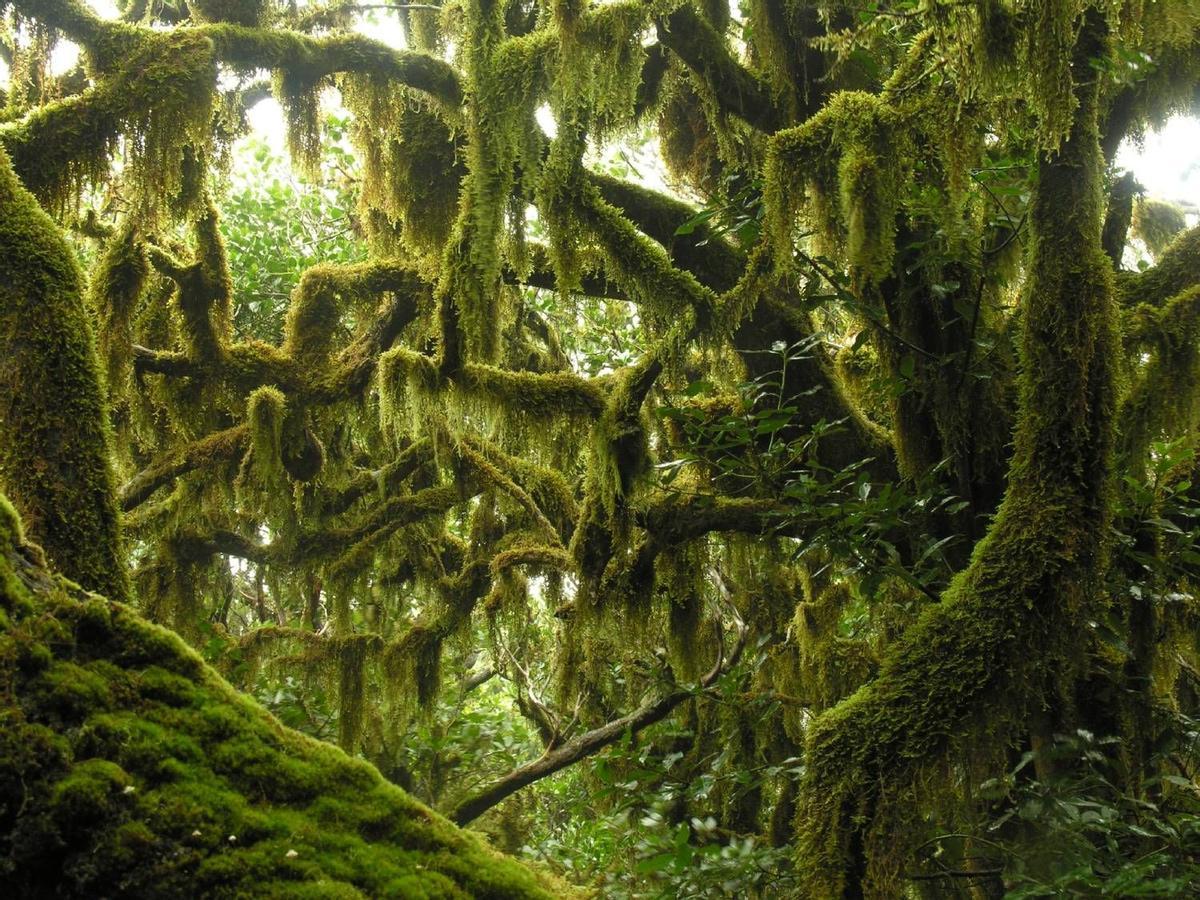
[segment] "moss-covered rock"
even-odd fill
[[[463,898],[547,897],[561,892],[541,876],[494,853],[385,781],[373,768],[333,748],[286,729],[258,706],[239,695],[172,633],[147,623],[126,606],[88,593],[42,568],[36,549],[23,546],[19,519],[0,495],[0,824],[0,880],[17,896],[130,897],[233,896]]]

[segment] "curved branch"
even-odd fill
[[[1196,226],[1176,237],[1163,253],[1154,266],[1140,273],[1121,273],[1117,283],[1119,301],[1124,306],[1131,307],[1142,303],[1161,308],[1168,300],[1200,282],[1200,226]]]
[[[684,701],[696,695],[697,689],[680,688],[642,706],[630,713],[583,734],[549,751],[537,760],[514,769],[488,787],[459,804],[449,815],[450,820],[461,826],[466,825],[520,789],[567,767],[618,741],[627,733],[635,733],[662,720]],[[734,648],[726,655],[723,640],[718,641],[719,650],[714,667],[699,681],[698,690],[704,690],[712,686],[722,674],[736,665],[745,644],[748,629],[739,617],[734,617],[737,636]]]
[[[776,533],[786,509],[778,501],[746,498],[740,499],[705,498],[673,498],[633,509],[633,517],[636,524],[646,530],[659,545],[667,545],[679,543],[698,538],[712,532],[734,532],[752,534]]]
[[[248,427],[243,424],[208,435],[180,449],[169,451],[136,475],[121,489],[119,497],[122,510],[128,512],[147,500],[159,488],[188,472],[222,462],[232,461],[245,452],[248,436]]]
[[[322,38],[311,37],[295,32],[220,24],[200,27],[196,30],[212,38],[218,59],[237,69],[282,69],[310,84],[314,84],[322,78],[339,72],[365,74],[399,83],[424,92],[452,109],[462,104],[465,92],[452,65],[433,56],[415,51],[397,50],[357,34],[340,34]]]
[[[678,235],[678,229],[695,218],[698,210],[692,206],[667,195],[611,176],[588,172],[584,176],[587,182],[595,187],[603,199],[617,208],[642,232],[663,246],[675,265],[693,274],[700,282],[714,291],[723,292],[733,287],[741,276],[746,264],[745,256],[723,237],[714,234],[707,224],[699,223],[688,234]]]
[[[328,516],[336,516],[346,511],[358,500],[375,491],[389,492],[389,489],[400,484],[424,464],[432,460],[432,442],[427,438],[422,438],[403,450],[397,458],[378,470],[364,473],[356,477],[349,486],[324,504],[322,512]]]
[[[364,73],[395,81],[426,93],[453,108],[461,104],[465,93],[451,64],[424,53],[396,49],[356,34],[341,34],[318,38],[291,31],[219,23],[175,28],[172,32],[204,35],[212,41],[219,60],[239,69],[285,69],[311,84],[336,72]],[[56,29],[89,49],[103,72],[112,63],[120,64],[129,49],[148,35],[157,33],[154,29],[103,19],[78,0],[14,0],[12,5],[23,14]]]
[[[706,80],[721,108],[766,133],[771,133],[781,126],[781,116],[769,93],[755,75],[740,65],[730,54],[722,36],[691,7],[685,5],[660,23],[657,30],[661,44],[673,52],[692,70]]]

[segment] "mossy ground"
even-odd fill
[[[20,547],[20,524],[4,500],[0,524],[0,879],[15,896],[130,897],[232,896],[462,898],[550,897],[563,891],[514,861],[504,859],[385,781],[372,767],[288,729],[236,692],[172,633],[147,623],[126,606],[86,592],[41,568],[36,550]]]

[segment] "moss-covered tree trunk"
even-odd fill
[[[1075,50],[1076,108],[1073,128],[1058,152],[1042,155],[1030,219],[1034,230],[1023,309],[1021,406],[1007,493],[991,529],[939,603],[918,620],[887,656],[878,678],[816,719],[808,738],[807,769],[798,810],[799,866],[810,897],[898,897],[919,810],[937,806],[948,781],[939,777],[953,751],[980,754],[1025,728],[1031,713],[1056,700],[1052,694],[1081,652],[1081,614],[1093,601],[1105,558],[1105,536],[1110,518],[1109,475],[1113,428],[1115,343],[1112,313],[1111,267],[1101,247],[1103,165],[1097,130],[1097,82],[1088,61],[1105,53],[1099,16],[1084,24]]]
[[[110,462],[110,438],[94,343],[82,298],[82,278],[76,258],[56,225],[14,175],[7,154],[0,148],[0,481],[23,515],[32,538],[41,544],[56,567],[86,588],[123,601],[129,593],[124,558],[120,551],[119,521]]]

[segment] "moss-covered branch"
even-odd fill
[[[421,467],[430,463],[433,459],[432,442],[427,438],[421,438],[407,447],[391,461],[379,470],[363,473],[353,479],[347,487],[322,504],[322,513],[327,516],[336,516],[346,511],[356,502],[374,493],[388,495],[394,492],[404,481]]]
[[[569,372],[553,373],[540,373],[506,370],[487,365],[470,363],[463,366],[454,379],[467,393],[482,396],[507,405],[515,405],[522,414],[536,419],[547,420],[564,414],[584,418],[597,418],[604,408],[606,397],[605,388],[610,380],[606,378],[587,379]]]
[[[1114,180],[1109,190],[1108,204],[1104,220],[1102,239],[1102,246],[1115,267],[1120,268],[1132,220],[1135,195],[1140,188],[1131,172],[1126,172],[1120,177]]]
[[[588,172],[584,178],[595,186],[603,199],[617,208],[645,234],[664,246],[675,265],[693,274],[702,284],[715,291],[722,292],[732,287],[741,275],[746,264],[745,257],[723,237],[715,234],[707,224],[696,225],[687,235],[677,235],[679,228],[695,219],[697,211],[693,206],[659,192],[611,176]]]
[[[689,5],[684,5],[658,24],[659,41],[708,83],[723,111],[734,115],[766,133],[774,132],[783,122],[779,106],[773,102],[769,89],[731,56],[724,38]]]
[[[714,532],[729,532],[759,535],[774,533],[792,533],[793,527],[789,526],[779,531],[787,516],[787,507],[778,501],[747,498],[732,499],[703,497],[673,498],[634,507],[632,513],[633,521],[646,531],[653,540],[664,546],[686,542]]]
[[[1169,300],[1160,308],[1144,304],[1132,311],[1126,337],[1137,360],[1130,386],[1121,406],[1120,461],[1140,478],[1154,441],[1181,437],[1192,433],[1197,423],[1197,402],[1200,392],[1200,284],[1196,284]]]
[[[160,457],[132,478],[120,489],[120,507],[127,512],[142,504],[159,488],[168,484],[180,476],[196,469],[232,462],[245,453],[248,437],[248,428],[244,425],[238,425],[206,436],[180,449],[173,450]]]
[[[1200,225],[1179,235],[1164,251],[1154,266],[1140,273],[1122,273],[1118,282],[1119,298],[1122,305],[1131,307],[1140,304],[1159,307],[1188,288],[1200,282]]]
[[[249,70],[266,68],[285,70],[295,81],[311,85],[334,73],[358,73],[404,85],[427,93],[450,109],[457,108],[463,101],[463,90],[454,68],[444,61],[424,53],[394,49],[358,34],[338,34],[322,38],[316,38],[294,32],[221,24],[196,27],[196,31],[212,39],[218,59],[235,68]]]
[[[99,16],[82,0],[11,0],[10,5],[24,15],[46,26],[59,30],[70,39],[86,47],[99,47],[110,34],[131,33],[132,29],[125,25],[106,21]]]
[[[300,80],[312,85],[325,76],[340,72],[368,74],[424,91],[454,109],[462,102],[463,92],[453,66],[429,54],[395,49],[357,34],[337,34],[322,38],[280,29],[223,23],[176,27],[175,32],[206,37],[211,41],[220,60],[239,70],[284,69]],[[57,29],[90,50],[101,72],[121,63],[123,55],[152,32],[150,28],[101,18],[79,0],[13,0],[11,5],[34,20]]]
[[[39,107],[21,120],[0,125],[0,141],[11,157],[13,167],[25,187],[50,206],[62,206],[85,185],[106,181],[111,173],[110,158],[122,136],[130,139],[127,170],[142,205],[192,204],[198,197],[187,194],[185,180],[185,149],[195,146],[206,147],[212,140],[210,129],[217,70],[212,43],[202,36],[186,29],[169,32],[148,31],[119,54],[120,68],[81,93]]]
[[[677,235],[679,227],[695,219],[696,209],[661,193],[612,177],[588,173],[585,177],[608,203],[612,204],[644,234],[665,247],[673,265],[693,274],[703,286],[723,294],[733,289],[755,264],[723,238],[714,234],[707,224],[697,225],[689,234]],[[846,397],[830,361],[815,353],[790,362],[784,387],[786,403],[800,408],[799,420],[807,423],[845,421],[846,425],[826,436],[821,445],[821,461],[836,470],[870,458],[880,480],[887,478],[891,467],[892,449]],[[811,337],[814,328],[787,291],[767,290],[740,320],[732,335],[733,346],[741,352],[751,378],[767,376],[777,361],[760,351],[779,340],[792,347]]]

